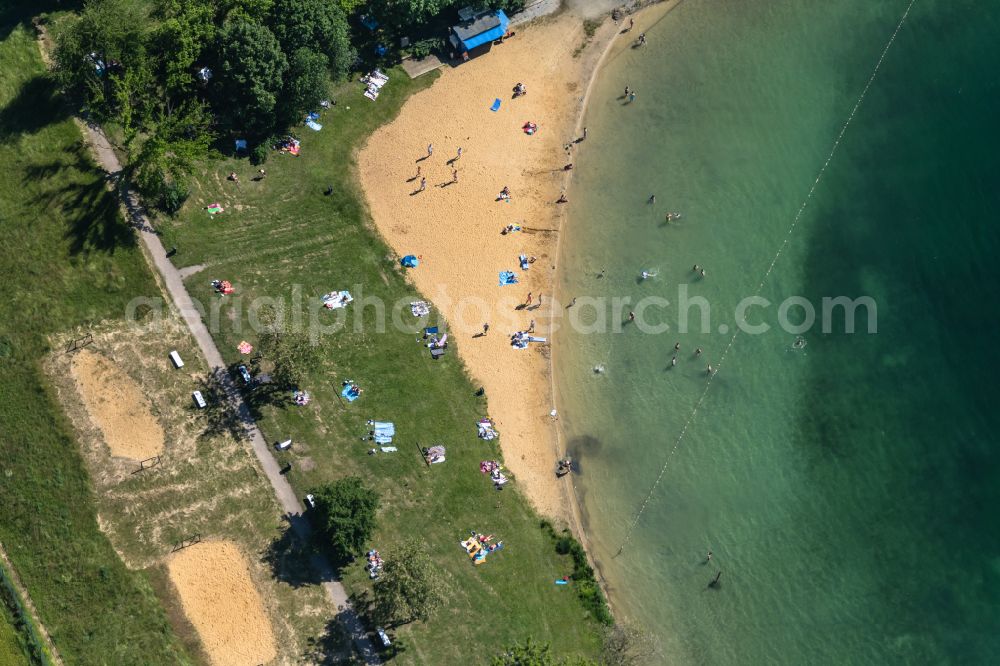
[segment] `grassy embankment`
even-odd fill
[[[459,663],[471,654],[490,655],[509,642],[530,637],[551,643],[557,654],[595,655],[599,648],[598,624],[577,600],[572,586],[556,586],[553,579],[573,572],[572,558],[555,554],[554,544],[514,482],[499,493],[479,470],[479,461],[500,457],[498,445],[477,439],[476,420],[486,414],[486,402],[474,395],[475,388],[452,349],[442,360],[432,361],[419,340],[419,323],[405,306],[400,318],[411,330],[401,333],[392,323],[393,304],[418,300],[392,254],[374,230],[354,178],[354,153],[368,134],[395,115],[406,97],[433,82],[433,74],[411,82],[401,70],[394,70],[377,103],[362,98],[360,83],[341,89],[336,108],[323,114],[321,133],[300,127],[301,157],[271,153],[264,181],[252,181],[256,168],[243,159],[211,163],[197,178],[192,197],[176,220],[160,220],[166,247],[177,246],[177,265],[205,264],[207,268],[186,281],[190,292],[206,304],[221,307],[214,336],[228,362],[241,360],[235,346],[241,340],[256,341],[248,322],[248,304],[256,297],[284,298],[287,305],[301,293],[306,328],[314,317],[325,326],[336,321],[336,313],[320,310],[312,299],[335,289],[350,289],[357,300],[347,310],[346,326],[320,338],[322,360],[302,385],[314,396],[308,407],[262,405],[259,424],[270,441],[292,438],[296,445],[281,459],[294,463],[289,478],[300,493],[347,474],[361,474],[381,492],[380,528],[371,545],[386,554],[403,536],[421,538],[447,576],[447,606],[429,623],[400,627],[395,634],[404,648],[399,660],[417,663]],[[367,418],[396,422],[398,453],[367,455],[371,443],[360,442]],[[506,547],[475,569],[457,543],[472,530],[494,534]],[[417,449],[437,442],[448,446],[447,463],[427,468]],[[359,564],[345,570],[345,579],[353,593],[363,596],[371,587]],[[210,292],[210,279],[228,279],[237,286],[237,296],[221,301]],[[356,403],[346,404],[338,395],[344,379],[356,380],[366,391]],[[377,307],[360,303],[369,296],[386,303],[385,332],[378,332]],[[217,201],[227,212],[211,218],[202,207]],[[232,169],[241,175],[239,187],[225,178]]]
[[[101,174],[92,164],[75,125],[67,118],[41,63],[33,31],[25,18],[7,7],[0,15],[0,161],[5,166],[0,172],[0,273],[6,280],[0,304],[0,469],[0,540],[32,597],[41,619],[68,664],[184,663],[187,659],[144,575],[127,570],[97,526],[92,488],[77,446],[40,369],[41,359],[50,352],[46,340],[49,333],[120,315],[131,297],[158,293],[130,232],[123,223],[114,198],[106,192]]]

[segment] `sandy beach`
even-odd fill
[[[510,335],[535,323],[533,336],[546,337],[551,308],[560,207],[556,202],[566,183],[565,165],[574,159],[564,146],[578,137],[574,132],[586,84],[614,27],[609,20],[577,58],[574,53],[585,39],[581,18],[565,14],[517,30],[517,35],[485,55],[453,68],[445,68],[434,85],[409,99],[396,120],[377,131],[359,155],[360,178],[377,227],[397,253],[419,255],[420,266],[409,273],[416,286],[435,304],[448,321],[448,328],[474,378],[485,389],[507,464],[538,510],[549,516],[567,518],[564,490],[554,477],[557,456],[549,373],[549,351],[545,343],[533,343],[523,350],[512,348]],[[498,272],[515,271],[519,284],[499,287]],[[518,256],[537,257],[528,270],[520,270]],[[513,100],[512,89],[521,82],[528,93]],[[529,120],[539,128],[532,136],[521,129]],[[496,201],[504,186],[511,190],[510,201]],[[523,231],[501,235],[502,229],[521,224]],[[501,99],[500,110],[490,111],[495,99]],[[533,303],[518,310],[531,292]],[[419,192],[420,178],[426,178],[426,189]],[[426,158],[428,144],[433,144],[433,156]],[[487,335],[481,335],[484,323],[491,325]],[[462,157],[449,164],[462,147]]]

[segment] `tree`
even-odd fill
[[[638,666],[642,664],[653,663],[659,652],[657,643],[652,635],[629,624],[616,624],[605,632],[602,653],[602,666]]]
[[[287,60],[276,37],[264,26],[248,19],[241,18],[226,23],[220,32],[217,41],[217,70],[213,79],[216,83],[214,87],[218,101],[217,112],[226,117],[232,127],[255,138],[269,135],[276,125],[278,97],[283,87],[283,78],[288,68]]]
[[[258,359],[271,363],[270,374],[273,382],[279,388],[297,388],[317,360],[317,349],[305,331],[289,329],[283,313],[270,309],[262,309],[258,314],[261,329],[258,336]]]
[[[553,655],[549,644],[537,644],[529,637],[523,644],[518,643],[508,646],[501,654],[494,657],[490,662],[491,666],[597,666],[593,662],[580,658],[558,658]]]
[[[342,561],[363,553],[366,545],[376,526],[376,514],[379,504],[379,496],[374,490],[366,487],[360,477],[352,476],[325,485],[313,492],[315,503],[315,526],[325,545],[330,547],[335,558]]]
[[[279,120],[282,125],[289,125],[301,121],[304,114],[317,108],[319,102],[326,97],[328,79],[326,58],[323,54],[301,47],[291,55],[289,71],[286,77],[285,89],[280,106]]]
[[[422,25],[445,9],[455,4],[455,0],[385,0],[380,6],[378,10],[383,20],[399,29],[410,29]]]
[[[168,95],[181,95],[194,91],[196,66],[211,46],[215,37],[214,13],[211,6],[198,0],[165,0],[162,11],[166,18],[158,27],[152,39],[160,58],[160,76]]]
[[[375,583],[373,592],[375,617],[383,624],[396,626],[418,620],[427,620],[440,608],[444,600],[444,580],[434,563],[419,541],[411,539],[406,541],[392,554],[384,558],[383,572]]]
[[[126,132],[148,114],[155,91],[147,50],[148,35],[146,31],[148,20],[144,7],[134,0],[91,0],[84,7],[78,19],[58,36],[55,54],[57,79],[71,94],[80,99],[98,121],[115,118],[123,103],[127,105]]]
[[[274,32],[286,54],[292,54],[302,49],[324,54],[331,73],[335,78],[344,77],[357,55],[350,42],[350,31],[344,11],[335,2],[311,0],[275,0],[272,12],[271,24]]]

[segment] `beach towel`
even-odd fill
[[[372,89],[371,87],[364,92],[364,96],[373,101],[375,101],[379,94],[379,90],[376,88]]]
[[[524,253],[519,256],[520,265],[523,270],[529,270],[529,263],[528,258]]]
[[[393,446],[383,446],[379,449],[383,452],[395,452],[398,450],[397,447]]]
[[[353,298],[348,291],[341,291],[337,292],[331,292],[322,296],[321,300],[327,309],[336,309],[343,308],[353,301]]]
[[[416,268],[419,264],[419,259],[414,255],[406,255],[400,260],[401,266],[408,268]]]
[[[391,436],[395,434],[394,422],[389,422],[369,421],[368,423],[376,433],[379,433]]]
[[[235,139],[235,151],[247,151],[247,141],[244,139]]]
[[[313,120],[309,120],[305,123],[306,126],[315,131],[319,131],[322,129],[322,125],[318,123]]]
[[[250,354],[253,350],[253,346],[245,340],[238,343],[237,349],[240,353],[245,355]]]
[[[499,285],[502,286],[517,284],[518,282],[517,278],[514,272],[510,271],[502,271],[498,274],[499,278]]]
[[[342,391],[341,396],[345,398],[350,402],[356,401],[360,395],[360,393],[355,385],[351,384],[346,384]]]
[[[213,203],[206,207],[206,209],[210,215],[214,216],[215,215],[224,212],[225,209],[219,203]]]
[[[477,422],[478,431],[478,435],[481,439],[488,440],[495,439],[498,435],[492,423],[488,419],[484,419]]]
[[[306,116],[306,120],[317,121],[321,118],[319,112],[311,112]]]
[[[497,97],[490,108],[491,111],[496,112],[500,109],[501,105],[501,100]]]
[[[411,302],[410,306],[411,308],[411,313],[416,317],[420,317],[429,315],[430,310],[426,302],[420,301],[415,302]]]

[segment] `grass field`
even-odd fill
[[[492,655],[509,642],[529,637],[552,644],[557,654],[596,655],[600,633],[569,588],[554,585],[554,579],[572,572],[572,562],[554,553],[552,542],[514,482],[499,493],[479,470],[479,461],[500,457],[498,445],[477,439],[476,422],[488,410],[452,349],[442,360],[432,361],[417,332],[422,324],[405,308],[399,318],[411,331],[399,332],[391,323],[392,305],[418,299],[391,253],[375,233],[354,179],[354,152],[373,129],[396,114],[405,97],[433,82],[433,74],[412,82],[397,69],[376,103],[363,98],[360,84],[352,83],[339,92],[336,107],[323,115],[321,133],[301,128],[302,152],[300,158],[272,152],[263,181],[252,181],[256,169],[245,160],[220,160],[198,174],[192,197],[176,219],[157,221],[167,247],[176,246],[178,266],[206,265],[186,282],[191,293],[205,303],[215,338],[228,362],[240,360],[236,347],[241,340],[257,341],[249,323],[248,305],[257,297],[283,299],[288,306],[301,297],[306,328],[313,319],[325,325],[335,323],[337,314],[317,308],[316,297],[331,290],[350,289],[357,300],[347,308],[345,326],[320,338],[322,360],[302,386],[314,396],[308,407],[262,405],[259,424],[271,442],[291,438],[296,444],[281,460],[294,464],[288,478],[302,494],[324,482],[357,472],[381,492],[380,528],[371,545],[386,554],[403,537],[421,538],[446,574],[447,607],[430,623],[405,626],[396,630],[400,663],[442,664],[467,662],[470,654]],[[367,418],[396,422],[398,453],[367,455],[371,443],[361,442]],[[474,569],[458,543],[472,530],[494,534],[506,548]],[[427,467],[419,454],[419,447],[437,443],[447,445],[447,463]],[[359,564],[345,570],[345,579],[353,593],[363,596],[371,586]],[[349,404],[338,398],[342,380],[356,380],[366,391],[358,401]],[[211,279],[231,280],[237,295],[222,300],[211,293]],[[386,331],[377,332],[377,307],[360,303],[369,296],[386,303]],[[212,218],[203,207],[219,201],[227,211]],[[241,176],[239,186],[225,179],[234,169]]]
[[[56,352],[43,363],[64,411],[73,424],[96,491],[98,510],[106,534],[123,560],[133,569],[153,569],[155,579],[164,581],[165,563],[177,543],[198,533],[203,540],[226,540],[237,544],[250,562],[251,577],[262,598],[276,638],[278,657],[287,662],[316,653],[309,641],[323,635],[329,614],[328,602],[321,587],[292,584],[309,563],[296,559],[273,560],[270,545],[285,528],[274,493],[249,449],[217,425],[216,408],[197,410],[190,393],[198,388],[212,401],[209,370],[182,320],[167,308],[159,321],[151,311],[132,325],[116,320],[87,328],[94,340],[81,353],[100,354],[133,379],[151,404],[156,420],[164,426],[166,444],[158,464],[140,473],[136,462],[110,456],[106,443],[89,415],[72,372],[72,357]],[[184,616],[175,590],[166,584],[155,588],[171,616],[176,633],[184,639],[193,654],[200,650],[196,636]],[[53,337],[53,347],[60,348],[84,332],[80,328]],[[185,361],[184,369],[174,369],[167,357],[175,349]]]
[[[123,224],[114,200],[88,157],[77,128],[66,116],[53,88],[45,77],[31,27],[7,6],[0,18],[0,172],[0,275],[7,281],[0,304],[0,475],[0,539],[37,607],[42,620],[68,664],[186,663],[188,659],[144,575],[127,570],[98,528],[92,487],[76,444],[39,366],[49,352],[47,334],[121,315],[127,301],[136,295],[153,295],[157,291],[129,229]]]

